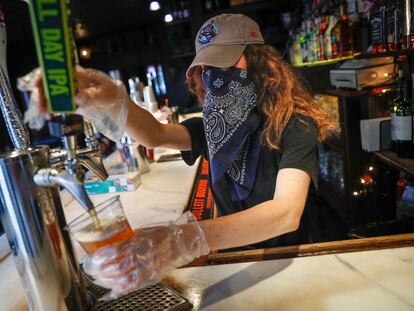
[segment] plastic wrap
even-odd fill
[[[101,299],[110,300],[157,282],[170,273],[174,269],[189,263],[198,257],[209,253],[209,248],[202,230],[194,217],[190,212],[186,212],[174,223],[140,229],[135,231],[135,237],[119,245],[104,248],[87,258],[84,264],[84,270],[95,279],[95,283],[112,290]]]

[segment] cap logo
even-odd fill
[[[199,35],[197,39],[200,44],[204,45],[210,43],[213,38],[217,35],[218,31],[217,25],[217,21],[215,20],[210,20],[206,25],[201,28]]]
[[[257,32],[253,31],[250,33],[250,34],[252,38],[257,38],[258,37]]]

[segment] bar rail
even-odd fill
[[[365,251],[384,249],[414,246],[414,233],[396,235],[375,237],[357,239],[307,244],[262,249],[241,251],[212,253],[198,259],[185,267],[190,267],[248,262],[270,260],[322,255],[333,254],[352,252]]]

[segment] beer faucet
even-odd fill
[[[67,190],[79,203],[84,209],[88,211],[93,208],[93,204],[89,197],[83,184],[85,175],[83,168],[86,168],[96,174],[100,179],[105,180],[108,175],[102,161],[101,152],[92,125],[88,123],[84,124],[83,119],[80,115],[72,114],[68,115],[62,115],[54,116],[51,121],[53,130],[52,134],[56,136],[61,136],[63,147],[51,150],[49,157],[51,166],[47,168],[41,168],[34,176],[34,180],[37,185],[49,187],[54,186],[61,186]],[[85,130],[86,142],[87,148],[77,149],[77,136]]]

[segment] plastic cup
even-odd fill
[[[133,236],[134,233],[127,219],[123,210],[119,195],[102,202],[95,207],[96,214],[99,221],[99,227],[96,226],[90,214],[86,212],[69,223],[66,228],[88,254],[92,254],[103,247],[113,245],[124,241]]]

